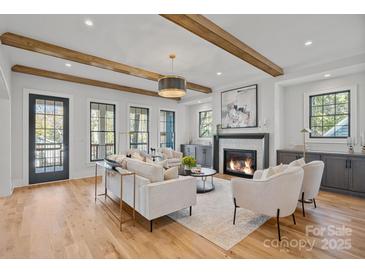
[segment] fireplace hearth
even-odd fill
[[[247,178],[252,178],[255,171],[257,162],[256,155],[256,150],[231,149],[224,149],[224,153],[223,170],[225,174]]]

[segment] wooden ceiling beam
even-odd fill
[[[36,68],[19,65],[15,65],[12,67],[12,71],[15,72],[33,75],[48,78],[54,79],[76,83],[99,87],[104,88],[112,89],[120,91],[155,97],[164,98],[159,96],[157,92],[152,91],[138,88],[121,85],[92,79],[80,77],[72,75],[55,72]],[[180,98],[171,98],[179,102]],[[164,99],[169,99],[168,97]]]
[[[239,58],[259,69],[275,77],[278,76],[283,75],[283,69],[241,41],[237,38],[220,27],[202,15],[196,14],[161,14],[161,16],[178,25],[193,33],[207,41],[217,46]]]
[[[1,43],[5,45],[23,49],[67,60],[84,64],[129,75],[154,81],[158,81],[164,75],[154,72],[135,67],[87,54],[48,43],[23,36],[8,32],[5,32],[0,37]],[[210,93],[212,92],[211,88],[200,85],[195,83],[187,82],[187,89],[193,90],[204,93]]]

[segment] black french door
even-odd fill
[[[58,97],[30,94],[29,98],[29,184],[69,179],[69,99]]]

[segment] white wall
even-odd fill
[[[194,143],[207,143],[211,142],[212,144],[212,138],[200,138],[199,135],[199,112],[203,111],[212,110],[212,105],[209,101],[208,103],[204,103],[188,106],[189,128],[188,126],[189,132],[189,140],[190,140]]]
[[[359,136],[361,131],[365,131],[365,72],[345,76],[302,84],[284,87],[284,102],[283,106],[284,112],[284,117],[283,122],[284,128],[284,132],[282,140],[281,147],[288,148],[298,145],[302,145],[303,141],[303,137],[300,131],[304,125],[304,119],[303,115],[304,109],[304,92],[320,91],[357,85],[357,126],[358,130],[357,135],[357,139]],[[309,146],[312,149],[338,151],[344,151],[347,149],[346,144],[314,144],[310,143]],[[360,149],[358,145],[357,149]]]
[[[176,147],[179,148],[181,143],[186,143],[188,140],[188,131],[186,130],[186,106],[170,100],[139,95],[78,84],[14,73],[12,76],[13,81],[12,85],[13,89],[12,102],[12,115],[11,119],[12,127],[11,133],[13,142],[11,148],[12,156],[12,179],[16,186],[28,184],[27,174],[23,175],[24,171],[23,160],[26,155],[27,148],[23,146],[23,140],[28,135],[23,128],[23,92],[24,88],[48,91],[73,96],[73,109],[69,111],[74,113],[73,122],[73,127],[70,128],[70,144],[74,145],[70,148],[70,152],[73,156],[71,160],[70,171],[70,177],[75,178],[84,177],[93,175],[93,168],[88,162],[88,133],[87,128],[88,110],[88,98],[118,102],[119,108],[119,116],[116,121],[119,125],[119,132],[127,132],[128,105],[141,105],[150,107],[150,147],[157,147],[158,143],[158,129],[159,109],[176,110]],[[118,135],[123,139],[116,142],[124,147],[116,149],[124,152],[127,148],[127,135]]]
[[[2,132],[0,136],[0,197],[10,195],[12,191],[11,176],[11,121],[11,106],[10,102],[11,90],[11,70],[9,61],[3,53],[3,49],[0,44],[0,123]]]

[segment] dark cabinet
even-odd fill
[[[321,186],[323,189],[336,191],[349,194],[352,194],[365,197],[365,155],[358,153],[353,154],[324,152],[306,152],[306,163],[315,160],[322,160],[325,165]],[[302,152],[298,151],[284,150],[277,150],[277,163],[289,164],[291,162],[302,157]]]
[[[363,158],[362,160],[354,158],[351,158],[350,161],[352,161],[348,164],[350,164],[351,178],[351,190],[353,191],[365,193],[365,161]]]
[[[341,189],[349,189],[349,168],[348,159],[345,157],[329,156],[324,156],[323,159],[326,168],[323,176],[325,177],[322,183],[322,185],[329,187],[331,187]]]
[[[185,144],[181,145],[181,152],[182,150],[184,156],[191,156],[195,158],[197,160],[197,164],[198,164],[204,167],[212,167],[212,162],[213,164],[212,157],[212,146],[202,145],[192,145]]]

